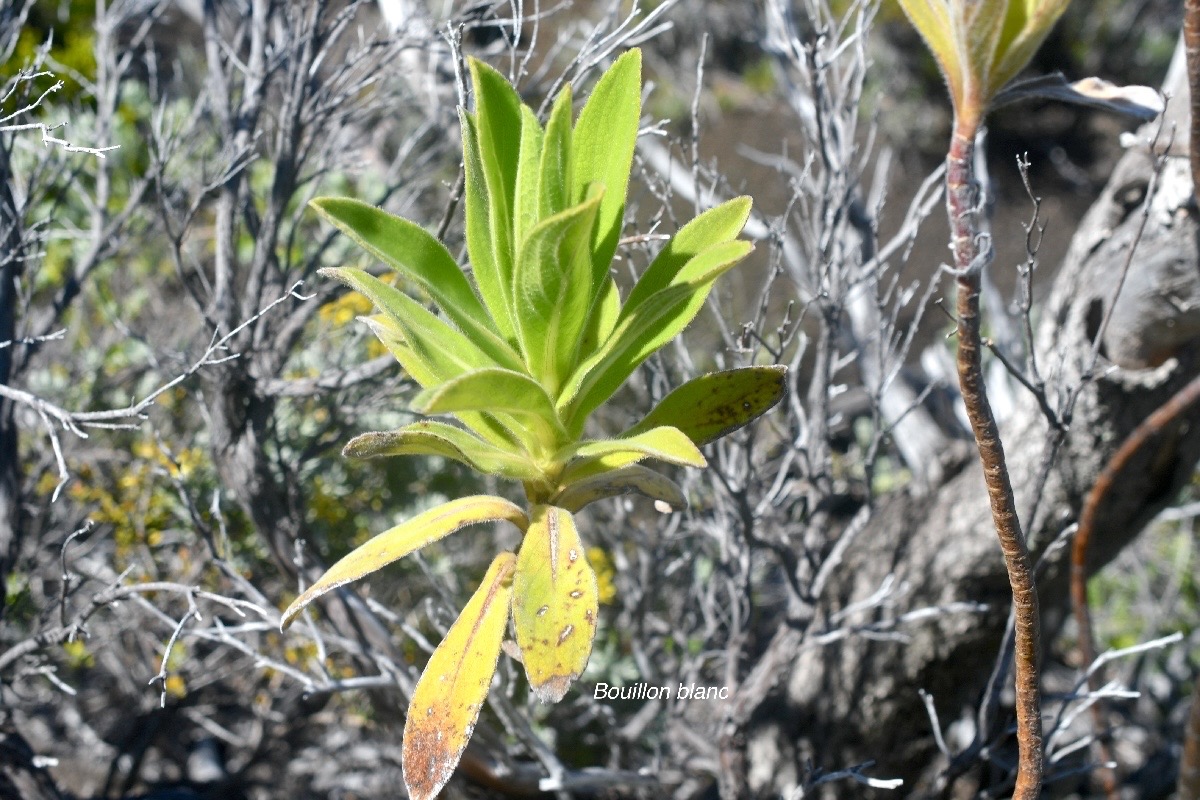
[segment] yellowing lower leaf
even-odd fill
[[[374,537],[347,555],[335,564],[287,608],[282,617],[281,629],[288,627],[309,603],[331,590],[377,570],[467,525],[506,519],[524,530],[528,523],[525,513],[513,503],[496,496],[476,495],[454,500],[431,509]]]
[[[428,800],[436,795],[450,778],[472,733],[491,683],[506,626],[516,559],[512,553],[503,552],[494,559],[482,582],[430,659],[412,695],[403,733],[402,762],[406,787],[411,800]]]
[[[533,508],[532,517],[519,553],[513,583],[513,622],[527,677],[536,696],[544,702],[556,702],[564,696],[570,685],[582,672],[590,656],[598,612],[598,591],[596,575],[589,564],[571,513],[559,507],[539,505]]]

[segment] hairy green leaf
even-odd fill
[[[607,340],[614,330],[622,309],[620,293],[615,281],[609,274],[604,279],[600,287],[596,292],[584,328],[579,348],[579,357],[585,358],[597,351],[602,343]]]
[[[393,355],[407,374],[421,387],[433,386],[438,380],[432,367],[427,364],[407,345],[402,327],[389,317],[382,314],[369,315],[357,318],[366,325],[379,340]]]
[[[664,425],[675,426],[699,447],[746,425],[777,404],[786,392],[786,366],[751,366],[699,376],[678,387],[661,400],[648,415],[625,433],[623,437],[634,435]]]
[[[511,368],[519,368],[519,357],[498,334],[490,317],[451,255],[439,241],[418,225],[373,206],[348,198],[317,198],[310,203],[318,212],[371,254],[416,283],[431,296],[445,314],[476,344],[498,363]]]
[[[423,306],[399,290],[361,270],[349,268],[325,268],[319,274],[339,280],[367,297],[402,333],[405,346],[417,355],[437,380],[445,380],[473,369],[496,366],[496,362],[469,338],[433,314]]]
[[[571,204],[571,188],[573,184],[572,159],[572,121],[571,117],[572,89],[568,83],[555,100],[546,128],[539,172],[539,209],[542,219],[566,210]]]
[[[646,358],[681,332],[692,320],[702,306],[716,278],[742,260],[754,248],[750,242],[735,240],[715,245],[695,256],[676,274],[671,285],[653,294],[631,311],[626,303],[614,330],[597,353],[578,367],[558,401],[560,408],[566,403],[564,418],[573,434],[582,429],[582,421],[593,410],[608,399]]]
[[[476,285],[483,301],[501,335],[515,347],[516,341],[513,314],[508,302],[507,285],[502,282],[502,274],[508,275],[498,264],[499,255],[495,251],[492,229],[495,224],[483,161],[480,154],[479,137],[475,116],[463,109],[460,113],[460,125],[463,139],[465,220],[467,249]]]
[[[694,443],[679,429],[669,426],[661,426],[653,429],[621,438],[584,441],[566,448],[556,456],[558,460],[569,462],[560,479],[563,485],[568,485],[588,477],[621,468],[650,458],[682,466],[705,467],[707,462]]]
[[[994,96],[1027,66],[1069,4],[1069,0],[1010,0],[1010,6],[1003,33],[998,43],[996,61],[992,68],[989,87],[989,97]]]
[[[949,0],[898,0],[899,4],[933,54],[949,86],[951,96],[956,98],[962,95],[962,64],[955,38],[952,24]]]
[[[531,426],[543,451],[566,437],[552,400],[541,385],[526,374],[497,368],[474,370],[423,392],[413,400],[414,408],[426,414],[457,413],[465,411],[482,411],[515,415]]]
[[[597,212],[602,200],[603,190],[598,188],[585,202],[542,221],[531,231],[522,249],[516,272],[515,298],[519,308],[520,336],[529,371],[540,379],[548,391],[555,392],[573,363],[583,325],[592,300],[591,280],[590,239]]]
[[[641,109],[641,54],[635,48],[621,55],[598,81],[583,109],[574,130],[572,146],[572,179],[574,203],[584,198],[591,184],[600,183],[607,190],[598,215],[598,223],[593,241],[594,285],[599,285],[615,254],[621,233],[628,182],[636,141]]]
[[[541,217],[539,205],[540,175],[544,134],[540,124],[532,110],[527,106],[521,105],[521,125],[520,154],[516,178],[514,228],[514,251],[519,253],[526,238]]]
[[[493,474],[516,480],[527,481],[542,478],[541,472],[527,455],[501,448],[477,436],[471,432],[439,421],[423,420],[393,431],[364,433],[353,438],[343,450],[344,457],[369,458],[408,455],[436,455],[463,463],[484,474]]]
[[[712,246],[733,240],[743,229],[751,211],[752,200],[744,196],[732,199],[701,214],[689,222],[670,239],[635,284],[625,304],[625,313],[631,312],[647,298],[674,282],[682,269],[699,254]]]
[[[358,318],[368,326],[419,386],[429,388],[439,385],[442,381],[417,353],[407,346],[402,329],[388,317],[381,315]],[[456,415],[465,425],[484,439],[503,450],[523,449],[519,441],[510,428],[488,413],[461,412]]]
[[[708,286],[679,285],[662,290],[643,303],[638,314],[621,321],[598,351],[578,366],[557,401],[563,419],[572,434],[580,434],[587,416],[615,393],[646,356],[639,356],[644,344],[654,338],[655,331],[660,330],[681,315],[693,297],[707,292]],[[679,329],[687,325],[685,320]]]
[[[1028,63],[1068,5],[1069,0],[899,0],[901,6],[934,55],[947,82],[956,113],[960,120],[978,121],[988,109],[992,100]]]
[[[681,510],[687,507],[687,500],[681,488],[672,480],[639,464],[633,464],[614,469],[578,479],[564,486],[551,500],[554,505],[575,512],[595,501],[629,493],[637,493],[667,505],[673,510]]]
[[[509,292],[515,256],[513,218],[522,126],[519,98],[513,88],[501,74],[483,62],[472,58],[468,60],[475,96],[475,121],[479,156],[487,191],[492,251],[498,286],[503,295],[508,313],[515,313]]]

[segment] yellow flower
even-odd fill
[[[616,595],[616,588],[614,583],[615,569],[605,550],[597,546],[588,548],[587,557],[596,574],[598,587],[598,596],[600,604],[611,604]]]

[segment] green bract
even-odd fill
[[[369,298],[379,313],[364,320],[421,388],[412,405],[421,414],[451,416],[456,422],[422,420],[393,431],[362,434],[344,448],[347,456],[435,455],[459,461],[480,472],[522,482],[528,509],[497,497],[477,496],[450,501],[380,534],[341,560],[287,609],[282,622],[287,626],[311,600],[469,524],[507,519],[525,534],[518,554],[499,554],[483,583],[433,656],[414,693],[405,730],[404,765],[410,797],[431,798],[448,780],[475,723],[510,619],[532,689],[541,700],[559,700],[587,664],[599,612],[596,580],[577,530],[573,512],[596,500],[635,490],[673,509],[685,505],[684,494],[672,480],[641,465],[646,459],[703,468],[699,446],[748,423],[778,402],[784,392],[784,367],[753,367],[702,376],[674,390],[638,424],[614,439],[587,439],[582,436],[589,414],[611,397],[646,358],[680,333],[697,314],[717,278],[745,257],[753,246],[737,238],[750,212],[751,200],[739,197],[698,216],[663,248],[622,303],[609,269],[622,232],[626,193],[640,116],[640,52],[622,55],[599,81],[573,126],[570,86],[557,97],[544,127],[501,75],[478,60],[469,61],[476,109],[460,113],[464,152],[466,233],[471,279],[441,243],[419,226],[356,200],[326,197],[312,202],[318,212],[425,296],[420,302],[364,271],[348,268],[323,270]]]
[[[947,81],[956,111],[965,116],[980,118],[996,94],[1025,67],[1068,5],[1070,0],[899,0],[900,4],[933,53]]]

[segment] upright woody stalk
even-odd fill
[[[973,169],[977,123],[956,123],[947,158],[946,197],[957,283],[957,367],[960,389],[978,448],[993,519],[1005,560],[1013,597],[1015,624],[1014,646],[1017,731],[1019,760],[1014,799],[1037,798],[1042,781],[1043,761],[1038,661],[1040,625],[1037,594],[1028,551],[1017,512],[1013,490],[998,427],[987,396],[983,375],[980,311],[981,271],[987,260],[989,247],[981,250],[977,210],[981,204]]]
[[[993,98],[1025,66],[1066,7],[1067,0],[900,0],[901,5],[935,56],[948,85],[954,111],[954,128],[947,158],[946,197],[957,290],[957,366],[961,392],[978,447],[995,527],[1004,556],[1013,595],[1015,619],[1015,664],[1018,764],[1013,800],[1036,800],[1041,790],[1043,767],[1038,658],[1039,644],[1039,615],[1036,589],[1027,548],[1018,516],[1002,443],[983,380],[980,311],[982,271],[991,253],[990,245],[981,239],[978,212],[982,204],[973,166],[976,135]]]

